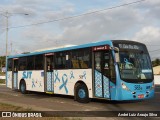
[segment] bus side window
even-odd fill
[[[27,70],[34,70],[35,69],[34,66],[34,62],[35,64],[34,60],[34,56],[28,56],[27,59]]]
[[[36,55],[35,58],[35,70],[43,70],[44,69],[43,66],[43,55]]]
[[[26,70],[27,65],[27,61],[26,57],[21,57],[23,58],[19,58],[19,70]]]
[[[85,49],[72,50],[71,53],[71,60],[73,69],[87,69],[92,67],[91,56],[91,49],[89,48],[83,48]]]
[[[12,59],[8,59],[8,66],[7,70],[10,71],[12,71]]]
[[[78,60],[72,60],[72,65],[74,69],[76,69],[80,68],[79,65],[79,64]]]
[[[81,68],[85,69],[89,67],[88,66],[83,60],[80,60],[80,62]]]
[[[95,55],[95,69],[101,72],[101,52],[96,52]]]
[[[55,59],[56,65],[56,67],[55,65],[56,69],[65,69],[66,67],[66,52],[60,52],[56,53]]]

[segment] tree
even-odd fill
[[[2,67],[6,66],[5,65],[5,61],[6,63],[5,58],[5,56],[0,56],[0,70],[2,70]]]
[[[160,65],[160,59],[156,58],[153,62],[152,60],[152,66],[156,66]]]

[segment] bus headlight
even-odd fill
[[[123,83],[121,84],[123,89],[129,91],[131,90]]]

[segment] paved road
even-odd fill
[[[64,96],[56,95],[50,95],[42,93],[37,93],[33,92],[24,95],[17,91],[12,90],[8,88],[7,89],[5,85],[0,85],[0,102],[13,104],[15,105],[22,106],[26,108],[31,108],[35,110],[42,111],[138,111],[160,111],[160,87],[157,87],[156,89],[155,96],[153,99],[142,101],[122,102],[114,102],[103,100],[94,100],[96,99],[91,100],[91,102],[87,104],[82,104],[77,102],[73,100],[73,97]]]

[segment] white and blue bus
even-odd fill
[[[75,46],[55,49],[38,52],[23,54],[12,56],[8,56],[7,63],[7,76],[6,83],[7,87],[20,90],[23,95],[28,91],[47,92],[51,92],[55,94],[69,95],[74,97],[78,102],[89,102],[89,98],[97,98],[109,100],[114,100],[118,101],[127,100],[139,100],[151,98],[154,96],[154,83],[153,72],[150,57],[147,49],[145,45],[141,43],[133,41],[121,40],[106,40],[108,41],[103,41]]]

